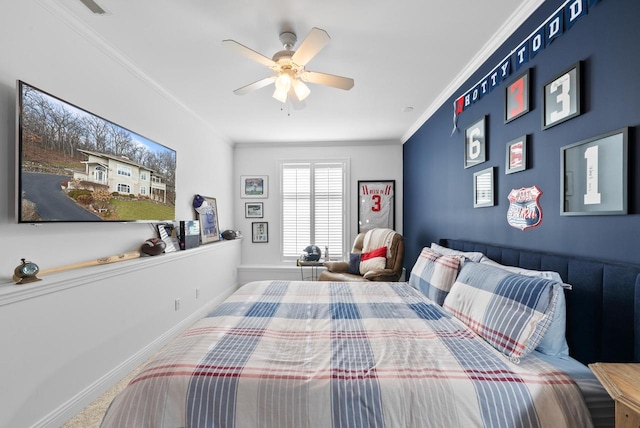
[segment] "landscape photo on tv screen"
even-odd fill
[[[171,149],[75,106],[23,82],[18,80],[17,158],[18,221],[22,223],[54,222],[131,221],[173,221],[175,217],[175,197],[176,152]]]

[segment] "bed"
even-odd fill
[[[257,281],[245,285],[156,356],[111,403],[101,427],[540,427],[613,426],[613,403],[583,363],[602,360],[602,352],[616,360],[627,359],[635,344],[619,348],[620,353],[608,354],[598,340],[583,343],[583,336],[570,331],[559,340],[570,348],[543,346],[560,312],[560,300],[566,297],[566,325],[582,321],[581,304],[599,300],[591,291],[584,293],[580,281],[568,293],[557,280],[507,271],[501,267],[475,262],[465,256],[445,254],[424,248],[407,283],[353,283],[297,281]],[[490,252],[501,247],[468,247],[464,241],[442,241],[446,245],[466,253]],[[595,321],[606,326],[607,307],[599,304],[586,313],[600,315]],[[533,266],[527,253],[515,265],[525,260],[526,270],[549,271],[546,261]],[[636,294],[636,276],[624,276],[624,289]],[[566,355],[574,342],[582,360]],[[634,305],[631,301],[631,336],[633,340]],[[567,258],[554,256],[553,268],[563,267],[555,262]],[[496,252],[494,263],[506,263]],[[600,285],[607,288],[608,272]]]

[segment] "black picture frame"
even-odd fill
[[[268,243],[268,222],[252,222],[252,243]]]
[[[527,155],[528,147],[527,149],[528,135],[524,135],[507,143],[506,148],[505,170],[505,174],[509,174],[527,170]]]
[[[495,167],[490,167],[483,170],[473,173],[473,208],[487,207],[495,206],[494,174]]]
[[[628,127],[617,130],[562,147],[561,152],[561,188],[560,214],[566,216],[591,215],[626,215],[628,210]]]
[[[530,111],[530,69],[528,69],[520,75],[511,83],[506,87],[505,92],[504,122],[507,123],[512,121],[522,116]]]
[[[569,120],[581,114],[582,110],[581,104],[581,89],[582,61],[579,61],[543,85],[542,102],[543,106],[542,111],[542,129],[544,130]]]
[[[263,202],[245,202],[245,218],[263,218],[264,215]]]
[[[358,223],[357,227],[358,233],[370,230],[374,228],[387,228],[395,230],[395,180],[358,180]]]
[[[486,144],[487,140],[486,125],[486,116],[484,116],[465,129],[464,158],[464,169],[469,168],[482,163],[486,161]]]

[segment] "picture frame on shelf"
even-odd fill
[[[473,173],[473,208],[487,207],[495,206],[494,181],[494,173],[495,167],[490,167],[483,170]]]
[[[203,197],[207,204],[203,212],[197,212],[197,216],[200,224],[200,240],[202,244],[220,241],[220,233],[218,221],[217,203],[215,198],[203,196]]]
[[[505,174],[509,174],[527,170],[527,135],[524,135],[507,143],[506,148]]]
[[[629,131],[627,127],[607,133],[572,144],[561,147],[561,181],[560,185],[561,195],[560,207],[561,215],[568,216],[591,215],[624,215],[628,213],[628,139]]]
[[[246,202],[245,205],[245,218],[263,218],[263,203],[261,202]]]
[[[530,99],[529,95],[530,89],[530,69],[528,69],[519,76],[511,83],[506,87],[505,94],[505,115],[504,119],[506,123],[510,122],[529,112],[530,110]]]
[[[395,180],[358,180],[358,233],[370,230],[374,228],[386,228],[395,230]]]
[[[242,175],[240,182],[241,198],[268,198],[268,175]]]
[[[482,163],[486,161],[486,116],[484,116],[465,129],[465,139],[464,148],[465,152],[464,157],[464,167],[465,169]]]
[[[582,61],[579,61],[543,85],[542,102],[542,129],[544,130],[573,118],[581,114],[582,110],[581,105],[581,89]]]
[[[268,243],[268,222],[252,222],[252,243]]]

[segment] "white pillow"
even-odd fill
[[[519,267],[503,265],[487,257],[486,257],[479,262],[501,268],[510,272],[524,275],[529,276],[542,278],[551,280],[556,282],[563,283],[562,279],[559,273],[552,271],[544,271],[530,270]]]
[[[463,256],[470,260],[475,262],[479,262],[487,257],[481,252],[465,252],[457,250],[450,249],[446,247],[441,246],[433,242],[430,247],[433,251],[446,256]]]

